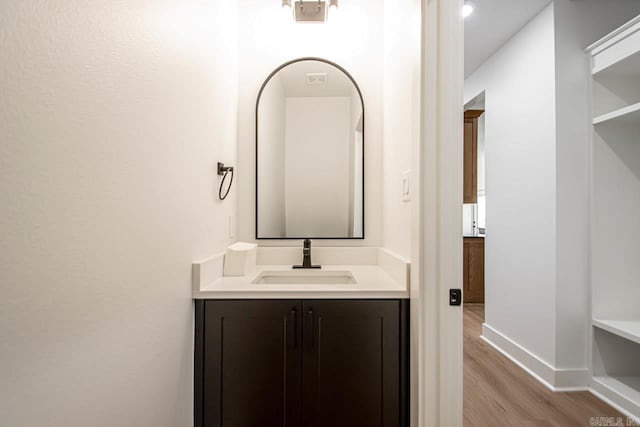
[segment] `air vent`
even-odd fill
[[[326,85],[328,82],[328,74],[326,73],[307,73],[306,76],[306,84],[309,85]]]

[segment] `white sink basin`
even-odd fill
[[[252,282],[254,284],[273,284],[277,285],[292,284],[298,284],[302,285],[311,284],[353,284],[357,283],[351,272],[347,271],[333,271],[311,270],[293,270],[291,271],[265,271],[259,274]]]

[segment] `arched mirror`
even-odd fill
[[[364,103],[360,90],[355,81],[343,68],[327,60],[315,58],[302,58],[283,64],[268,76],[259,93],[256,108],[256,239],[364,239]]]

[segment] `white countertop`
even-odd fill
[[[252,283],[260,273],[267,271],[273,272],[280,271],[292,271],[292,267],[288,265],[260,265],[254,274],[247,276],[232,277],[224,276],[208,284],[202,284],[198,289],[194,288],[193,299],[293,299],[312,298],[316,299],[397,298],[409,298],[409,293],[406,284],[399,283],[381,267],[376,265],[326,265],[322,267],[322,271],[349,271],[353,276],[356,282],[351,284],[256,284]],[[309,275],[314,270],[296,270]]]
[[[252,260],[243,271],[252,271],[244,276],[233,276],[224,274],[225,253],[219,254],[192,264],[192,299],[390,299],[409,298],[410,280],[410,261],[384,248],[376,247],[319,247],[314,249],[313,258],[314,264],[321,264],[323,269],[293,269],[291,265],[300,264],[302,253],[301,248],[287,247],[258,247],[256,261]],[[296,283],[252,283],[264,272],[289,272],[282,275],[295,277],[318,274],[325,277],[322,284]],[[341,279],[334,274],[328,274],[334,278],[326,279],[327,272],[350,272],[356,283],[326,283],[333,280],[340,282]]]

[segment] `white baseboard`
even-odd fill
[[[588,369],[557,369],[526,349],[487,324],[483,322],[483,330],[481,338],[551,390],[557,392],[580,391],[585,391],[589,390],[588,384],[589,380],[589,373]]]
[[[626,416],[631,420],[637,424],[640,424],[640,417],[637,416],[617,403],[590,387],[589,391],[595,396],[606,403]]]

